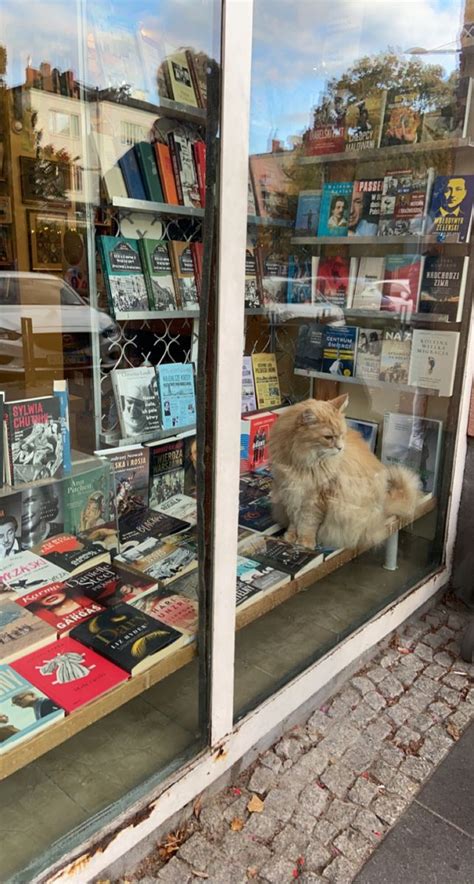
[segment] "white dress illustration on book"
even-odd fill
[[[36,667],[42,675],[47,676],[52,675],[56,672],[56,677],[52,684],[64,684],[87,677],[90,671],[95,668],[95,664],[88,666],[84,665],[85,653],[66,652],[57,654],[54,658],[47,660],[40,666]]]

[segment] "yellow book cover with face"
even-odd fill
[[[257,353],[252,355],[252,363],[254,375],[257,403],[259,409],[277,406],[281,404],[281,395],[275,354],[267,353]]]

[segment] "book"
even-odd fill
[[[168,204],[173,205],[178,205],[179,203],[170,151],[168,144],[157,141],[154,145],[156,159],[160,177],[161,185],[164,197],[164,201]]]
[[[116,316],[124,312],[144,311],[149,309],[148,296],[138,246],[137,240],[123,237],[99,236],[97,240],[102,269],[109,305],[112,315]]]
[[[179,302],[178,307],[183,310],[199,310],[199,304],[198,293],[191,248],[188,242],[169,241],[169,247],[176,294]]]
[[[18,485],[48,478],[61,478],[64,474],[64,454],[61,418],[61,406],[58,398],[54,396],[46,396],[29,399],[4,402],[4,418],[6,429],[7,443],[5,450],[6,477],[9,484]]]
[[[197,601],[199,597],[199,573],[197,568],[184,574],[174,580],[173,581],[169,588],[170,591],[183,597],[192,599]]]
[[[370,179],[363,179],[354,181],[351,202],[348,226],[348,236],[376,236],[378,232],[378,226],[380,218],[381,202],[384,180],[383,178],[374,178]]]
[[[382,330],[373,328],[359,328],[355,377],[369,381],[379,381],[383,334]]]
[[[56,632],[52,627],[18,604],[16,600],[4,598],[0,593],[0,664],[9,663],[38,648],[43,647],[56,639]]]
[[[436,254],[426,256],[423,269],[418,309],[420,313],[430,314],[441,320],[444,316],[450,322],[461,322],[469,261],[467,257]]]
[[[356,151],[373,150],[379,148],[387,96],[385,91],[380,91],[375,94],[370,94],[363,98],[349,103],[346,110],[345,147],[346,151]]]
[[[126,548],[137,546],[147,538],[157,539],[164,538],[170,535],[183,532],[189,528],[189,523],[166,514],[146,508],[139,510],[130,511],[119,518],[119,532],[121,553]]]
[[[196,282],[198,297],[200,300],[201,295],[203,271],[204,259],[204,246],[202,242],[192,241],[190,245],[191,247],[191,253]]]
[[[69,477],[63,481],[62,486],[64,509],[64,531],[70,534],[76,534],[88,531],[103,525],[109,521],[110,481],[110,474],[108,465],[104,464]]]
[[[321,200],[321,190],[305,190],[299,192],[298,197],[297,209],[295,223],[295,234],[298,236],[316,236],[318,230]]]
[[[257,212],[255,198],[251,176],[249,171],[248,179],[247,198],[247,214],[252,218],[256,216]]]
[[[276,522],[273,516],[271,502],[268,497],[261,497],[243,506],[239,506],[239,514],[238,523],[240,527],[266,534],[275,534],[280,530],[280,526]]]
[[[196,496],[196,476],[197,454],[197,443],[196,436],[189,436],[184,439],[184,493]]]
[[[196,637],[198,630],[198,605],[197,601],[163,589],[158,589],[144,597],[133,602],[133,606],[150,616],[175,629],[192,640]]]
[[[242,582],[248,584],[259,590],[265,591],[274,590],[290,582],[291,578],[290,574],[283,571],[279,571],[268,565],[253,559],[243,556],[237,555],[237,578]]]
[[[63,582],[68,579],[69,573],[62,568],[45,560],[29,550],[24,550],[0,562],[0,582],[16,592],[16,598],[29,592],[33,589],[37,589],[55,582]]]
[[[437,485],[441,453],[442,431],[442,421],[411,415],[395,413],[386,413],[384,417],[381,458],[382,463],[389,465],[398,464],[408,467],[416,472],[420,479],[422,489],[425,494],[435,494]]]
[[[138,442],[153,439],[162,427],[155,369],[152,365],[143,365],[137,368],[119,369],[112,371],[111,376],[122,436],[130,442]]]
[[[236,582],[236,607],[241,611],[252,605],[263,597],[264,593],[256,587],[249,583],[246,583],[237,577]]]
[[[104,610],[103,606],[85,596],[79,591],[67,587],[66,583],[56,582],[38,589],[34,589],[18,598],[16,604],[24,608],[32,615],[40,619],[53,628],[58,638],[68,635],[72,628],[100,611]]]
[[[273,483],[272,477],[265,467],[259,467],[259,468],[241,476],[239,486],[239,505],[244,506],[262,497],[270,497]]]
[[[140,255],[144,272],[144,277],[148,293],[150,309],[159,311],[171,311],[177,309],[177,301],[174,286],[174,282],[167,242],[143,238],[138,241]]]
[[[26,739],[29,739],[55,722],[64,717],[64,710],[49,699],[46,694],[33,685],[8,664],[0,665],[0,754],[7,752]]]
[[[207,107],[207,73],[209,62],[209,58],[205,52],[197,52],[194,50],[186,49],[186,57],[191,73],[195,93],[198,101],[199,107]]]
[[[5,477],[5,443],[4,436],[5,438],[4,415],[4,411],[5,395],[3,391],[0,391],[0,488],[3,488]]]
[[[378,430],[378,424],[375,422],[351,418],[346,418],[346,423],[349,428],[359,433],[369,447],[369,448],[373,454],[375,452]]]
[[[252,412],[257,409],[255,387],[253,376],[252,361],[250,356],[244,356],[242,363],[242,401],[241,410],[242,414]]]
[[[245,309],[260,308],[259,287],[257,277],[257,261],[254,247],[248,245],[246,249],[245,262],[245,291],[244,295],[245,301]]]
[[[133,445],[95,451],[95,455],[101,457],[110,464],[113,480],[110,498],[110,516],[114,517],[130,510],[147,506],[149,502],[149,475],[150,449],[137,444]]]
[[[156,507],[156,510],[187,522],[191,526],[197,525],[197,502],[195,498],[181,493],[177,493],[163,501]]]
[[[355,285],[353,298],[351,306],[353,309],[372,310],[377,311],[381,309],[382,303],[382,294],[384,275],[385,257],[368,257],[364,256],[360,259],[357,278]]]
[[[439,391],[439,396],[451,396],[453,391],[459,344],[459,332],[441,331],[434,331],[416,328],[413,332],[409,377],[408,384],[420,388],[426,388]]]
[[[255,534],[247,539],[240,548],[245,556],[280,572],[286,573],[292,580],[312,570],[322,563],[324,559],[323,555],[309,550],[296,544],[289,544],[284,539]]]
[[[269,459],[268,442],[271,428],[277,418],[272,412],[263,412],[252,416],[244,417],[241,422],[240,453],[240,468],[241,472],[247,472],[263,466],[267,464]]]
[[[271,353],[254,353],[251,358],[254,376],[257,404],[259,409],[266,409],[275,406],[281,405],[281,395],[275,354]]]
[[[288,218],[288,202],[289,180],[285,170],[284,157],[266,153],[264,154],[251,154],[250,159],[250,172],[252,179],[256,206],[258,216],[266,218],[283,219]]]
[[[113,663],[107,661],[102,653],[96,653],[83,642],[72,637],[64,637],[43,650],[37,651],[14,663],[14,669],[54,702],[62,707],[69,713],[73,712],[127,680],[127,672]],[[75,632],[87,628],[88,623],[75,627]],[[117,621],[115,635],[120,632],[120,623]],[[112,628],[108,636],[108,641],[112,641]],[[96,616],[107,616],[108,610]],[[94,623],[95,619],[87,622]]]
[[[193,145],[197,136],[191,127],[183,125],[178,125],[168,135],[168,141],[178,197],[181,204],[188,207],[201,208],[201,203],[198,179],[194,160]]]
[[[97,156],[97,162],[104,188],[107,201],[111,203],[114,197],[123,198],[128,198],[128,193],[121,169],[118,162],[122,145],[119,146],[115,138],[108,133],[92,131],[93,142]]]
[[[422,115],[419,109],[419,94],[412,92],[390,90],[387,97],[381,142],[381,147],[409,144],[414,144],[420,140]]]
[[[22,549],[22,496],[21,492],[17,492],[0,497],[0,561],[14,555]],[[27,517],[27,513],[25,511],[25,521]]]
[[[378,232],[378,236],[396,236],[419,235],[424,232],[427,213],[427,209],[433,178],[433,169],[429,168],[419,171],[408,169],[391,172],[385,176],[381,204]]]
[[[28,550],[43,538],[51,537],[64,531],[63,500],[63,488],[69,478],[55,482],[24,486],[20,493],[20,516],[18,521],[21,533],[21,548]],[[9,496],[9,506],[12,498]]]
[[[204,141],[198,139],[192,143],[192,148],[195,168],[197,177],[200,205],[205,209],[206,199],[206,146]]]
[[[112,607],[120,602],[130,603],[152,591],[157,588],[157,582],[141,575],[121,568],[119,563],[114,562],[114,564],[102,563],[70,579],[65,584],[66,592],[78,592],[104,607]]]
[[[311,256],[289,255],[288,262],[287,297],[288,303],[301,304],[310,304],[312,301],[312,260]]]
[[[345,148],[347,101],[343,94],[337,94],[332,97],[324,96],[318,106],[314,107],[312,126],[305,134],[303,140],[304,150],[307,155],[320,155],[344,152]]]
[[[467,242],[470,236],[474,190],[474,175],[468,175],[456,173],[450,176],[437,176],[434,181],[429,212],[429,226],[427,232],[436,235],[440,241]]]
[[[170,583],[176,578],[188,572],[197,568],[197,553],[196,544],[190,539],[185,541],[181,538],[166,538],[162,540],[150,537],[137,547],[126,550],[116,559],[128,568],[147,575],[158,582],[160,588]]]
[[[161,503],[174,495],[184,492],[185,471],[184,466],[184,439],[154,445],[150,449],[150,489],[149,500],[151,509],[156,509]]]
[[[358,262],[358,258],[349,258],[338,255],[327,255],[320,257],[312,256],[312,294],[311,299],[313,304],[326,305],[330,308],[335,307],[344,308],[350,305],[356,277],[356,271]]]
[[[119,157],[119,164],[126,186],[128,197],[138,200],[147,200],[148,197],[141,174],[136,154],[133,146]]]
[[[259,264],[258,279],[260,287],[260,301],[262,306],[270,306],[275,303],[287,303],[288,275],[288,261],[286,257],[261,249],[258,253],[258,260]]]
[[[380,367],[379,380],[384,382],[402,385],[408,384],[408,377],[410,362],[412,339],[411,341],[412,334],[410,329],[402,329],[393,331],[386,329],[383,334],[380,362]]]
[[[134,149],[143,184],[146,194],[146,199],[163,204],[163,193],[158,172],[153,146],[148,142],[142,141],[134,145]]]
[[[199,106],[194,88],[192,76],[186,51],[181,50],[170,53],[168,53],[164,63],[166,82],[170,98],[177,102],[194,107]]]
[[[59,566],[71,575],[75,575],[103,561],[110,561],[110,555],[101,547],[95,545],[72,534],[62,533],[49,538],[34,546],[32,551],[53,565]]]
[[[468,122],[472,89],[472,79],[468,78],[467,88],[459,88],[460,84],[455,84],[450,101],[448,96],[442,100],[434,93],[428,97],[430,107],[424,109],[421,130],[421,142],[426,143],[442,140],[448,140],[452,141],[458,138],[465,138],[467,134]]]
[[[356,359],[358,328],[349,326],[342,327],[332,326],[325,326],[324,330],[323,341],[322,371],[334,376],[353,377]]]
[[[161,416],[161,422],[164,429],[177,429],[194,425],[196,421],[196,405],[193,364],[189,363],[162,363],[157,370]]]
[[[417,254],[391,254],[386,256],[383,290],[381,309],[386,311],[397,312],[408,316],[417,311],[420,286],[424,260],[424,256]]]
[[[323,345],[324,324],[316,322],[300,323],[298,330],[298,335],[296,343],[294,368],[307,371],[322,371]]]
[[[63,447],[63,474],[68,475],[72,470],[70,435],[69,408],[68,380],[64,379],[53,380],[53,394],[58,398],[60,405],[60,418]],[[3,419],[0,425],[3,426]]]
[[[348,235],[348,231],[349,219],[353,188],[353,182],[343,181],[345,182],[330,182],[323,185],[318,232],[318,237],[339,237]]]

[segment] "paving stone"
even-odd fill
[[[413,715],[413,710],[405,703],[397,703],[387,709],[385,713],[388,718],[397,728],[404,724],[407,720],[407,719]]]
[[[389,647],[384,653],[380,661],[380,666],[385,669],[388,669],[393,666],[399,661],[400,657],[400,653]]]
[[[351,681],[351,685],[358,691],[363,695],[364,695],[369,691],[373,689],[373,683],[367,677],[362,675],[359,675],[354,677]]]
[[[339,831],[350,825],[357,813],[358,807],[351,802],[345,802],[335,798],[326,812],[326,817],[328,821],[333,823]]]
[[[371,781],[359,776],[353,787],[348,793],[348,799],[354,803],[367,808],[375,796],[379,794],[379,791],[377,785]]]
[[[426,666],[426,662],[414,653],[416,645],[413,646],[413,651],[408,654],[403,655],[400,659],[397,667],[393,670],[393,674],[395,674],[399,677],[398,673],[405,671],[413,671],[420,672]],[[427,652],[432,649],[427,648]]]
[[[448,627],[456,631],[462,629],[466,624],[466,618],[461,615],[456,613],[450,613],[448,617],[447,623]]]
[[[218,806],[214,801],[208,805],[204,805],[200,814],[199,821],[202,828],[216,837],[220,837],[227,829],[228,825],[223,816],[222,808]]]
[[[332,794],[339,798],[343,798],[354,781],[355,777],[353,769],[342,762],[338,762],[337,764],[331,765],[321,774],[320,779],[323,784],[326,785]]]
[[[425,617],[425,622],[436,629],[438,629],[446,621],[447,617],[443,615],[439,609],[429,613]]]
[[[411,744],[417,743],[420,740],[421,734],[407,725],[403,725],[396,733],[394,738],[394,742],[398,747],[403,746],[408,746]]]
[[[291,818],[291,824],[298,830],[308,836],[308,840],[315,831],[315,827],[319,824],[314,817],[303,808],[298,807]]]
[[[223,815],[225,820],[229,823],[235,818],[244,818],[248,816],[246,808],[249,799],[249,795],[241,795],[226,808]]]
[[[228,832],[225,836],[221,843],[221,850],[222,856],[246,868],[252,866],[259,868],[271,859],[271,851],[263,844],[255,840],[253,836],[247,834],[245,829],[239,832]]]
[[[415,782],[399,770],[391,781],[390,786],[390,791],[400,796],[400,797],[410,799],[414,797],[419,790],[419,784]]]
[[[400,767],[400,773],[409,777],[419,783],[421,783],[426,779],[427,779],[433,769],[432,765],[425,759],[414,756],[408,756],[402,763]]]
[[[359,735],[358,729],[348,722],[336,722],[333,727],[320,743],[318,747],[321,752],[326,752],[330,755],[337,757],[342,755],[348,747],[358,739]]]
[[[461,675],[449,673],[443,677],[443,684],[456,691],[461,691],[468,683],[468,677],[465,675]]]
[[[430,702],[431,696],[417,687],[416,683],[411,690],[407,692],[407,693],[403,699],[403,705],[405,705],[414,713],[420,713],[424,711]]]
[[[301,782],[301,789],[307,784],[310,778],[315,778],[321,774],[326,768],[329,762],[330,754],[328,750],[322,748],[322,742],[319,745],[303,755],[293,766],[291,772],[295,782]],[[285,782],[289,781],[291,777],[290,773],[286,773],[284,778]]]
[[[423,692],[427,696],[431,698],[435,697],[438,691],[440,686],[430,678],[426,678],[424,675],[420,675],[415,683],[417,690]]]
[[[403,811],[411,799],[411,795],[404,798],[399,795],[391,794],[383,794],[373,803],[373,810],[376,815],[385,822],[391,825],[400,817]]]
[[[308,845],[304,855],[305,867],[310,871],[314,871],[319,872],[330,862],[332,854],[328,848],[315,838],[313,837]]]
[[[316,710],[307,722],[307,727],[309,731],[315,731],[323,736],[325,736],[328,731],[333,725],[333,721],[328,714],[320,710]]]
[[[375,844],[379,843],[386,830],[386,826],[382,820],[371,810],[363,808],[359,811],[352,822],[352,827],[359,831],[369,840]]]
[[[320,884],[326,880],[317,873],[308,871],[309,872],[303,872],[300,876],[298,880],[303,884]]]
[[[353,687],[348,687],[344,692],[335,698],[328,711],[328,716],[332,719],[338,719],[346,717],[349,711],[359,703],[360,699],[359,693]]]
[[[330,795],[327,789],[322,788],[315,783],[310,783],[302,792],[299,799],[299,807],[314,817],[320,817],[325,810],[330,800]]]
[[[273,788],[267,795],[265,801],[265,812],[273,815],[284,823],[288,822],[295,808],[297,801],[297,796],[287,791],[289,790],[278,788]]]
[[[365,696],[365,702],[376,712],[380,711],[386,707],[386,700],[381,694],[374,690],[375,691],[368,692]]]
[[[157,879],[161,882],[166,882],[166,884],[187,884],[191,879],[191,869],[186,863],[174,856],[157,874]]]
[[[440,666],[445,670],[450,668],[453,664],[453,659],[449,653],[442,651],[434,655],[433,660],[434,663]]]
[[[215,854],[216,847],[200,833],[196,832],[183,844],[178,853],[178,859],[183,860],[188,863],[191,868],[200,871],[205,871]]]
[[[425,644],[436,650],[443,646],[446,643],[444,637],[438,632],[431,632],[424,636],[423,640]]]
[[[211,863],[207,870],[208,877],[205,884],[248,884],[248,880],[246,868],[237,862],[229,861],[227,857],[222,856]]]
[[[437,635],[442,638],[444,644],[452,640],[455,636],[454,631],[444,624],[438,631]]]
[[[424,671],[424,675],[436,681],[443,677],[446,673],[446,668],[433,661]]]
[[[415,615],[414,617],[407,621],[402,627],[402,631],[404,635],[414,637],[412,638],[417,638],[424,634],[429,628],[426,623],[419,615]]]
[[[460,640],[455,639],[447,644],[445,647],[445,651],[453,656],[454,660],[459,657],[461,644]]]
[[[359,864],[352,863],[343,856],[338,856],[327,866],[323,873],[323,878],[336,884],[351,884],[353,881]]]
[[[268,767],[262,766],[258,766],[252,775],[248,784],[248,789],[261,795],[265,795],[276,783],[277,779],[276,774]]]
[[[288,881],[292,880],[293,876],[294,863],[282,857],[275,857],[262,867],[260,870],[259,876],[272,884],[282,884],[283,881]]]
[[[264,841],[271,840],[281,828],[282,824],[281,820],[273,813],[264,812],[259,814],[255,813],[251,815],[245,826],[246,833]]]
[[[395,676],[390,673],[382,680],[378,686],[378,690],[386,699],[393,700],[398,699],[404,692],[404,688],[402,684]]]
[[[355,709],[350,712],[348,719],[352,724],[362,728],[372,722],[378,713],[363,699]],[[369,682],[371,686],[371,690],[373,690],[373,685]]]
[[[449,750],[453,742],[445,730],[438,725],[434,725],[427,733],[423,746],[419,750],[419,756],[435,764],[441,760]]]
[[[392,722],[387,717],[387,711],[386,709],[382,716],[378,718],[375,722],[369,725],[366,730],[363,738],[374,744],[374,751],[377,751],[378,744],[382,743],[386,738],[392,734],[393,730]]]
[[[420,670],[415,667],[404,667],[400,665],[392,674],[398,679],[404,688],[409,688],[417,678],[419,674]]]
[[[411,720],[412,728],[423,735],[433,726],[434,720],[431,714],[430,715],[428,711],[421,713]]]
[[[445,703],[440,701],[436,701],[428,706],[427,710],[427,714],[432,716],[434,721],[442,721],[450,715],[452,711],[450,707]]]
[[[260,763],[271,770],[276,774],[280,772],[282,768],[282,761],[276,754],[273,750],[269,750],[260,757]]]
[[[453,708],[456,708],[460,702],[461,698],[459,693],[451,688],[444,685],[440,684],[438,695],[438,699],[441,699]]]
[[[468,693],[466,696],[466,702],[471,703],[469,704],[474,705],[474,688],[472,688]]]
[[[372,849],[372,844],[361,832],[352,828],[348,828],[337,837],[334,842],[334,846],[349,860],[354,862],[361,863],[365,860]]]
[[[404,759],[404,753],[397,747],[390,743],[385,744],[387,745],[383,745],[380,751],[380,759],[386,762],[391,767],[396,770],[400,765]]]
[[[474,709],[470,704],[462,703],[458,708],[455,713],[452,714],[449,719],[449,723],[453,724],[462,731],[469,725],[474,715]]]
[[[370,774],[376,778],[378,782],[385,786],[388,786],[396,773],[396,769],[395,769],[382,759],[378,758],[373,764],[370,769]]]
[[[309,840],[309,836],[306,832],[302,831],[291,824],[287,824],[274,838],[271,847],[273,853],[277,855],[282,855],[289,858],[291,861],[296,862],[297,858],[305,854]]]
[[[423,642],[416,645],[414,649],[414,654],[424,661],[429,663],[433,661],[433,649],[427,645]]]
[[[369,679],[376,685],[377,685],[386,677],[386,673],[384,669],[379,665],[375,665],[368,670],[366,674]]]
[[[276,754],[285,761],[290,759],[293,763],[305,751],[305,742],[299,737],[294,737],[290,735],[282,738],[276,745],[275,750]]]
[[[364,735],[346,751],[342,759],[345,765],[351,769],[356,774],[362,773],[369,767],[377,753],[378,747],[374,740],[370,739]]]

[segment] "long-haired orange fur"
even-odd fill
[[[348,402],[348,395],[343,395],[329,401],[309,399],[285,410],[272,427],[269,443],[273,482],[272,496],[275,515],[280,524],[287,527],[286,539],[314,549],[316,542],[325,546],[352,548],[380,543],[386,534],[387,527],[395,516],[411,519],[420,496],[420,485],[417,475],[402,466],[385,466],[375,456],[357,431],[348,428],[343,414]]]

